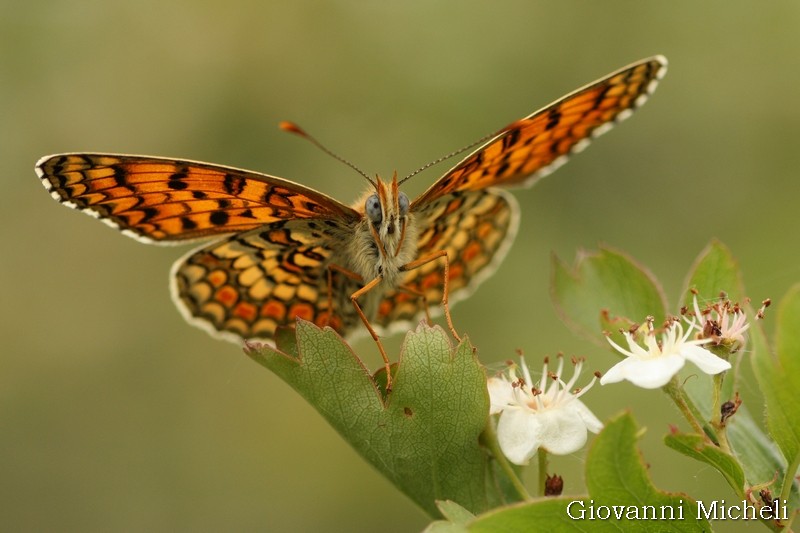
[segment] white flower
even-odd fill
[[[637,386],[650,389],[664,386],[684,365],[686,360],[690,361],[706,374],[717,374],[731,368],[730,363],[718,357],[700,345],[712,342],[712,339],[688,340],[697,325],[690,323],[690,329],[685,333],[680,321],[674,319],[666,326],[666,330],[661,336],[661,340],[657,342],[650,318],[645,331],[644,347],[637,343],[630,332],[623,333],[628,343],[629,349],[622,348],[607,336],[608,342],[618,351],[627,357],[615,365],[599,379],[601,384],[615,383],[626,379]]]
[[[694,294],[693,303],[695,317],[701,323],[690,322],[691,326],[699,331],[701,337],[711,339],[715,345],[725,346],[730,349],[730,353],[734,353],[743,347],[746,341],[744,333],[751,327],[745,314],[738,304],[733,304],[728,300],[709,305],[701,311],[699,307],[696,294]]]
[[[498,442],[503,452],[510,461],[519,465],[525,465],[540,447],[557,455],[571,454],[584,446],[587,440],[587,430],[597,434],[604,426],[578,398],[591,388],[595,381],[596,377],[584,388],[570,392],[581,372],[582,361],[574,360],[575,372],[568,384],[562,380],[563,358],[559,356],[559,363],[556,373],[548,373],[548,359],[545,360],[542,376],[538,388],[533,386],[531,376],[521,357],[522,378],[516,375],[516,366],[509,367],[507,376],[489,378],[488,383],[492,414],[501,413],[497,427]]]

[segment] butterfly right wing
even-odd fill
[[[349,292],[339,290],[333,293],[333,309],[329,309],[327,268],[337,244],[347,233],[347,226],[339,221],[328,219],[296,219],[268,224],[258,229],[234,235],[191,252],[173,265],[171,280],[173,299],[187,321],[218,337],[235,342],[246,340],[272,340],[278,326],[293,326],[298,317],[321,325],[329,325],[344,335],[361,322],[348,299]]]
[[[90,214],[140,241],[155,243],[195,239],[222,234],[247,231],[272,222],[297,218],[330,218],[352,221],[361,217],[356,211],[319,192],[287,180],[251,171],[199,162],[144,156],[80,153],[69,153],[44,157],[36,164],[36,170],[43,183],[55,199],[68,206]]]

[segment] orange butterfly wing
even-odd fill
[[[315,218],[334,218],[349,221],[361,218],[359,213],[323,194],[287,180],[246,170],[191,161],[142,156],[72,153],[44,157],[37,164],[36,169],[45,186],[57,201],[101,219],[138,240],[153,243],[202,238],[222,234],[246,231],[280,220]]]
[[[570,153],[575,153],[585,148],[591,138],[597,137],[631,114],[634,109],[644,103],[666,72],[667,60],[660,55],[633,64],[617,71],[562,98],[527,117],[510,124],[484,145],[460,162],[413,202],[412,209],[441,196],[457,191],[478,190],[493,186],[529,185],[562,165]]]

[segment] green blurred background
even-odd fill
[[[309,145],[276,129],[279,120],[294,120],[370,173],[405,173],[537,109],[565,93],[640,58],[659,53],[670,59],[670,71],[652,100],[632,118],[534,188],[516,193],[524,212],[517,241],[499,271],[453,312],[457,329],[468,332],[486,363],[505,360],[521,347],[532,362],[557,351],[589,356],[589,367],[605,371],[615,360],[612,353],[575,338],[557,318],[547,293],[551,251],[571,262],[577,250],[606,243],[629,252],[659,276],[673,305],[692,260],[712,237],[723,239],[740,259],[750,296],[777,298],[800,277],[797,237],[800,160],[800,5],[796,2],[465,1],[459,2],[188,2],[146,0],[141,2],[80,1],[0,2],[0,157],[3,191],[0,195],[0,276],[4,284],[0,322],[0,517],[4,530],[112,531],[125,530],[416,531],[428,519],[358,456],[285,384],[230,345],[186,324],[171,303],[167,288],[168,267],[186,250],[144,246],[52,201],[32,171],[41,155],[67,151],[104,151],[182,157],[259,170],[303,182],[349,203],[363,190],[363,179]],[[663,395],[622,385],[595,389],[585,398],[602,419],[630,406],[647,431],[641,447],[658,486],[705,499],[733,497],[717,474],[662,447],[660,438],[679,417]],[[583,453],[553,460],[553,469],[565,476],[567,494],[582,492]],[[406,189],[413,197],[449,167],[447,163],[414,178]],[[355,347],[377,367],[375,346],[365,339]],[[720,531],[744,530],[744,524],[727,524]],[[388,340],[390,350],[397,351],[400,337]]]

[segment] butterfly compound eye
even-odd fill
[[[377,194],[373,194],[367,198],[365,206],[365,211],[367,216],[373,225],[379,225],[382,220],[382,211],[379,199]]]
[[[398,198],[399,210],[401,216],[405,216],[408,212],[410,203],[408,196],[404,192],[400,192]]]

